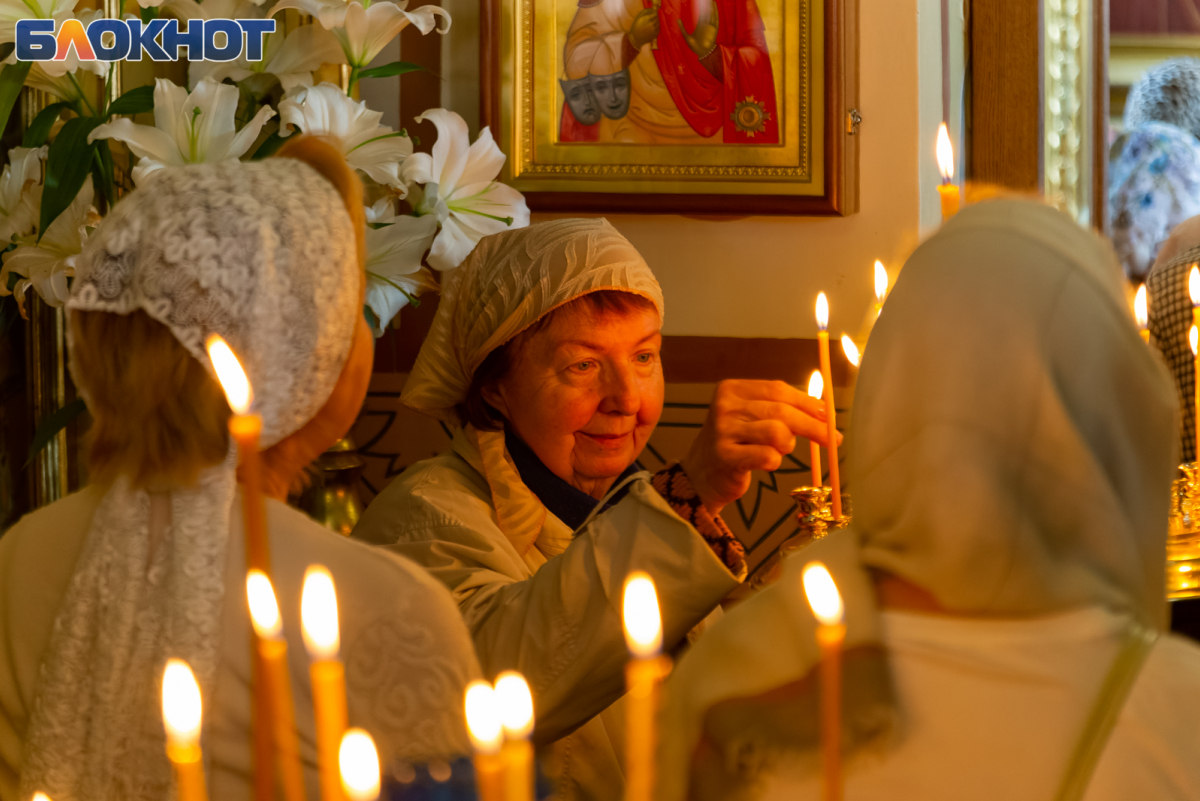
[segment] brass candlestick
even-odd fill
[[[757,568],[753,570],[748,582],[750,589],[755,590],[774,582],[780,575],[783,559],[827,535],[829,531],[843,528],[850,523],[850,499],[848,494],[842,493],[843,517],[833,518],[831,498],[832,492],[831,487],[801,487],[790,492],[800,509],[797,518],[800,530],[785,542]]]
[[[1179,465],[1184,477],[1173,482],[1168,526],[1166,586],[1168,599],[1173,600],[1200,597],[1200,461]]]

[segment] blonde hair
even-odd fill
[[[192,485],[202,469],[219,463],[227,455],[229,407],[220,386],[165,326],[139,310],[125,316],[106,312],[72,312],[72,363],[74,376],[86,396],[93,421],[88,437],[88,465],[93,483],[109,483],[120,475],[128,475],[134,487]],[[304,427],[262,453],[267,493],[282,497],[305,466],[348,430],[362,402],[371,371],[372,350],[364,351],[357,332],[340,379],[326,405]],[[286,143],[276,155],[303,161],[331,182],[343,200],[355,231],[358,262],[365,269],[365,218],[362,184],[336,144],[322,137],[300,136]],[[365,271],[361,288],[365,293]]]

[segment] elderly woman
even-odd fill
[[[1029,200],[998,199],[966,208],[912,256],[889,298],[864,359],[856,391],[855,434],[847,461],[856,496],[854,526],[790,558],[780,582],[733,610],[698,642],[669,681],[660,800],[818,799],[816,625],[801,590],[801,570],[813,559],[825,560],[843,593],[846,618],[844,745],[851,752],[875,745],[875,757],[848,760],[846,799],[1200,799],[1200,729],[1200,647],[1166,633],[1165,555],[1169,486],[1175,471],[1175,396],[1166,372],[1139,339],[1124,299],[1119,267],[1105,243],[1056,210]]]
[[[776,469],[799,435],[823,440],[819,407],[802,392],[778,382],[727,382],[719,387],[706,423],[686,460],[648,479],[635,462],[662,413],[664,385],[659,357],[663,304],[658,284],[638,252],[604,220],[560,220],[488,237],[453,275],[402,397],[404,403],[456,427],[451,451],[411,467],[371,504],[354,533],[423,564],[453,592],[471,631],[486,675],[513,668],[530,679],[538,718],[535,741],[547,750],[545,768],[558,782],[559,798],[611,801],[622,796],[622,725],[616,701],[622,694],[626,651],[620,615],[623,581],[632,570],[649,571],[658,585],[666,648],[672,649],[735,588],[745,572],[742,548],[718,515],[722,507],[747,491],[751,469]]]
[[[383,759],[443,759],[468,749],[460,704],[464,685],[479,673],[468,635],[447,592],[411,563],[335,536],[283,503],[303,467],[349,429],[365,396],[374,344],[362,317],[364,224],[361,186],[336,146],[303,138],[282,149],[284,157],[246,164],[199,165],[165,171],[121,201],[95,232],[80,259],[70,301],[71,370],[93,416],[89,460],[92,485],[24,518],[0,540],[0,799],[28,801],[39,790],[58,800],[161,801],[172,795],[160,704],[163,669],[168,658],[186,659],[197,675],[204,703],[203,737],[209,788],[214,799],[249,799],[257,794],[251,746],[252,662],[238,465],[225,425],[230,411],[204,351],[206,336],[219,333],[236,350],[247,370],[262,423],[271,567],[289,653],[301,752],[309,799],[319,796],[308,661],[298,622],[302,578],[311,563],[327,566],[337,586],[350,722],[374,733]]]

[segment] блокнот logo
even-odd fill
[[[191,19],[185,31],[179,31],[179,21],[175,19],[153,19],[146,22],[136,19],[95,19],[85,28],[80,19],[65,19],[56,35],[54,19],[24,19],[16,22],[15,54],[18,61],[48,61],[65,59],[73,47],[80,61],[141,61],[144,52],[152,61],[178,61],[180,48],[187,49],[187,61],[233,61],[244,54],[248,61],[262,61],[265,35],[275,32],[275,19]]]

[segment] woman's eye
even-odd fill
[[[585,372],[589,370],[594,366],[594,362],[588,361],[583,361],[575,365],[575,369],[580,372]]]
[[[644,353],[637,354],[637,361],[642,364],[651,364],[654,360],[654,354],[649,352]]]

